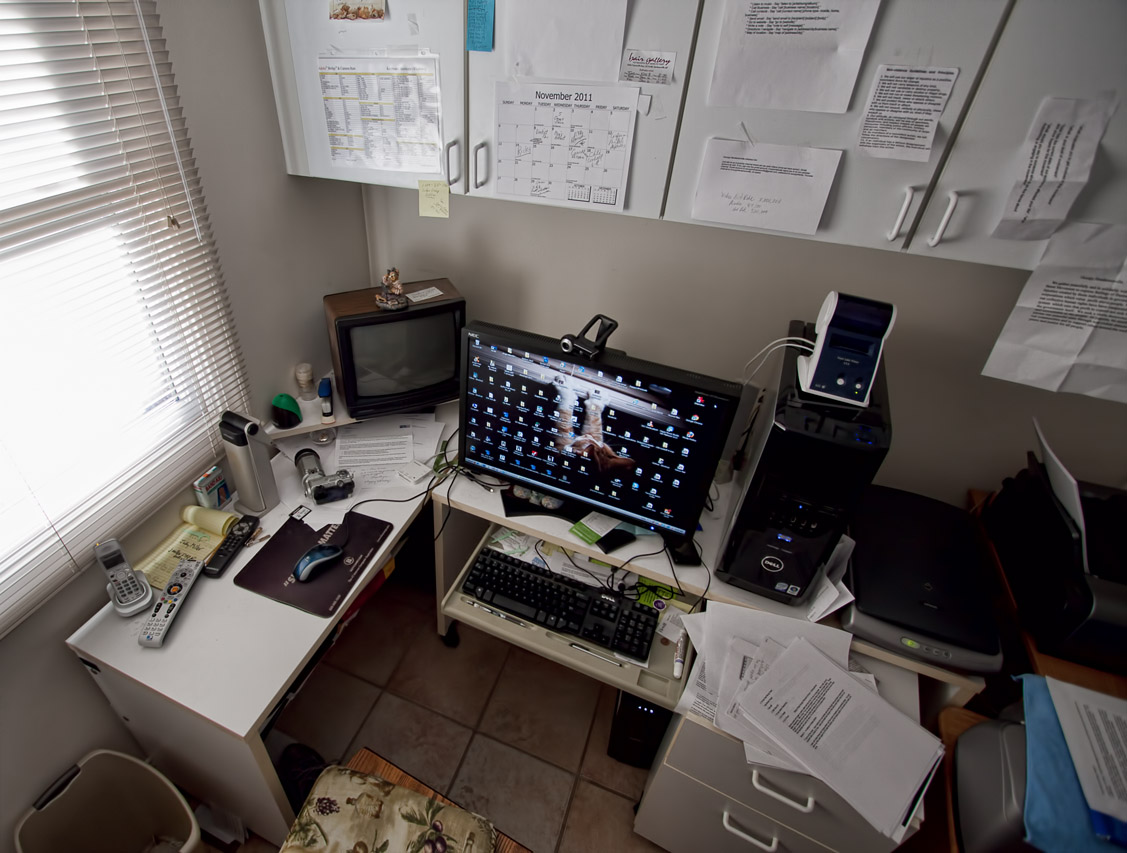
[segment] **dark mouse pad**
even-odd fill
[[[341,525],[327,525],[317,531],[292,516],[270,538],[234,579],[236,585],[315,615],[327,617],[334,613],[393,528],[389,522],[359,513],[348,512]],[[292,574],[296,563],[311,547],[320,542],[339,545],[344,540],[343,555],[307,582],[298,582]],[[378,574],[371,582],[376,585],[382,581],[384,575]]]

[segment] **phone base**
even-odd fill
[[[146,609],[153,603],[153,590],[144,574],[138,570],[134,570],[137,580],[142,583],[146,591],[145,595],[127,604],[121,604],[115,595],[112,584],[107,584],[107,594],[113,604],[115,610],[122,617],[132,616]]]

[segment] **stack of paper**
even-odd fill
[[[843,631],[736,606],[712,603],[706,613],[687,616],[682,620],[698,653],[678,713],[693,712],[743,741],[748,762],[814,775],[846,800],[878,831],[899,843],[905,833],[944,751],[939,740],[877,695],[875,679],[867,673],[850,671],[849,647],[852,636]]]

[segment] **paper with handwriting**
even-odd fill
[[[842,155],[839,150],[744,142],[712,138],[706,145],[691,216],[698,220],[810,235],[816,232]]]

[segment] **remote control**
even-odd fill
[[[203,562],[196,560],[181,560],[171,579],[163,591],[141,630],[138,640],[141,646],[154,648],[161,647],[173,621],[181,610],[184,602],[194,583],[203,568]]]
[[[207,561],[203,571],[209,577],[219,577],[234,558],[240,549],[253,534],[258,526],[259,518],[251,515],[243,515],[231,528],[215,552]]]

